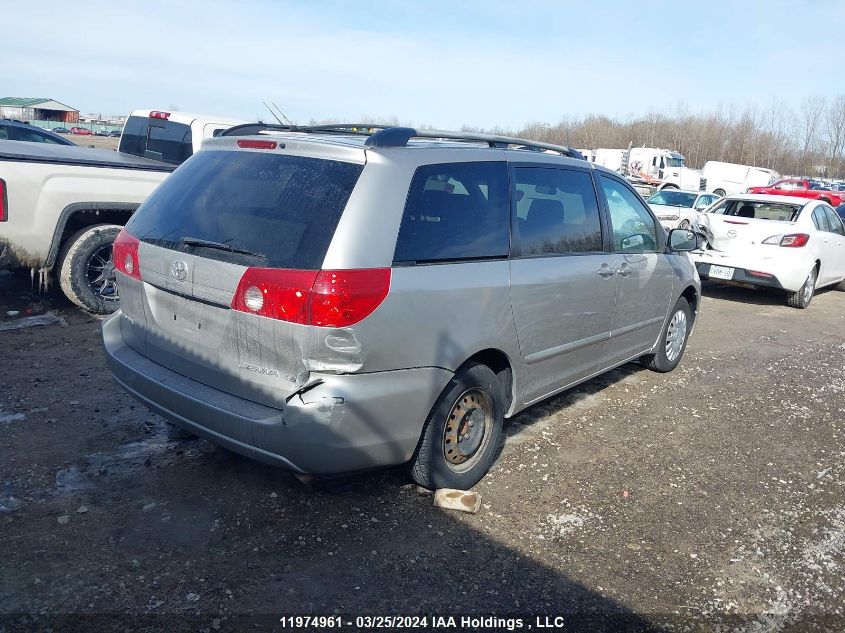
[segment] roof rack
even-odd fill
[[[585,160],[584,156],[577,150],[564,146],[534,141],[521,138],[473,132],[456,132],[437,130],[417,130],[413,128],[368,123],[330,124],[302,126],[292,125],[264,124],[259,122],[237,125],[222,132],[219,136],[241,136],[257,134],[264,131],[268,131],[356,135],[367,136],[365,147],[381,148],[404,147],[413,138],[485,143],[491,148],[506,149],[511,148],[535,151],[551,151],[570,157]]]

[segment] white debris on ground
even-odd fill
[[[0,424],[7,424],[13,422],[20,421],[26,419],[25,414],[21,413],[8,413],[0,411]]]
[[[583,507],[573,507],[566,499],[561,502],[566,511],[556,514],[548,514],[545,519],[540,521],[540,529],[541,533],[538,537],[542,540],[557,540],[568,536],[585,526],[588,522],[602,520],[596,514]]]
[[[43,314],[30,316],[6,322],[0,323],[0,331],[7,331],[23,329],[38,326],[58,324],[62,327],[68,327],[66,320],[54,311],[49,311]]]

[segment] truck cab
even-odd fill
[[[673,188],[691,190],[704,190],[706,185],[703,180],[699,171],[685,167],[685,157],[678,152],[657,148],[635,147],[630,150],[628,162],[630,175],[643,177],[647,180],[659,181],[658,188]]]
[[[203,140],[214,136],[223,130],[246,121],[215,116],[193,114],[175,111],[171,112],[159,110],[136,110],[131,113],[124,126],[119,145],[119,152],[179,165],[199,149]]]

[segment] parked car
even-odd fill
[[[662,189],[648,198],[647,202],[664,228],[668,230],[676,228],[688,229],[699,212],[704,210],[720,197],[715,194],[693,191],[685,191],[673,189]]]
[[[300,472],[333,473],[409,462],[413,479],[425,487],[470,488],[486,473],[499,450],[503,418],[611,368],[638,358],[655,371],[671,371],[679,363],[699,307],[700,283],[687,251],[697,247],[696,235],[687,229],[665,233],[643,200],[620,175],[577,158],[566,148],[499,136],[387,128],[370,135],[349,134],[344,127],[295,128],[290,134],[243,125],[208,141],[146,200],[115,241],[114,257],[122,308],[102,326],[106,358],[115,377],[130,393],[180,427],[246,455]]]
[[[245,121],[215,116],[153,110],[134,110],[124,125],[118,151],[175,164],[180,164],[198,150],[203,140],[213,136],[232,126],[245,123]]]
[[[113,131],[109,132],[108,136],[113,137],[120,137],[121,135],[121,131],[119,130],[111,130]]]
[[[70,130],[64,127],[57,127],[52,129],[52,132],[59,134],[69,134]]]
[[[109,131],[107,130],[100,130],[95,133],[96,136],[107,137],[109,136]]]
[[[842,204],[836,208],[837,213],[845,222],[845,204]]]
[[[768,186],[778,181],[781,177],[775,170],[746,165],[729,163],[718,161],[706,161],[700,173],[706,181],[707,190],[720,196],[747,192],[749,187],[760,186]]]
[[[808,308],[816,289],[834,285],[845,291],[845,224],[829,204],[820,201],[783,196],[745,194],[728,197],[697,218],[697,228],[707,236],[708,248],[692,253],[701,278],[786,291],[788,305],[798,308]]]
[[[845,202],[845,194],[834,192],[826,188],[824,184],[804,179],[784,179],[765,187],[752,187],[747,190],[747,193],[778,195],[787,196],[795,196],[805,198],[820,200],[830,205],[837,206]]]
[[[0,267],[30,269],[39,279],[39,286],[46,286],[53,277],[71,301],[93,313],[103,314],[115,311],[118,303],[111,254],[111,244],[121,227],[147,195],[174,169],[172,165],[125,155],[110,150],[53,144],[0,141]]]
[[[90,129],[82,127],[73,127],[69,130],[71,134],[80,135],[93,135],[93,133]]]
[[[54,144],[63,145],[76,145],[71,141],[63,137],[35,126],[21,122],[7,119],[0,119],[0,140],[8,140]]]

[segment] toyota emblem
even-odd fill
[[[186,279],[187,275],[187,265],[184,261],[178,260],[173,260],[171,263],[171,272],[172,276],[181,281]]]

